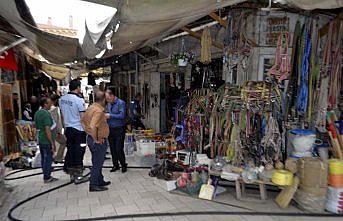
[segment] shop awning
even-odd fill
[[[110,39],[113,49],[108,51],[103,55],[106,57],[130,52],[159,41],[171,33],[192,22],[205,16],[211,12],[221,8],[243,2],[244,0],[154,0],[84,0],[86,1],[118,8],[118,12],[112,17],[106,18],[106,22],[99,22],[100,29],[95,33],[88,32],[81,50],[81,48],[77,39],[50,34],[42,31],[37,28],[27,7],[24,0],[2,0],[0,3],[0,29],[25,37],[30,43],[32,48],[52,63],[60,64],[67,63],[85,58],[84,53],[88,57],[92,57],[107,48],[106,38]],[[288,5],[309,10],[317,8],[323,9],[338,8],[343,7],[343,0],[278,0],[278,2],[288,4]],[[120,22],[118,30],[116,30],[117,23]]]
[[[0,29],[9,32],[13,34],[17,34],[26,38],[30,43],[33,49],[40,52],[44,58],[54,63],[61,64],[66,63],[83,58],[79,44],[78,39],[64,37],[57,35],[50,34],[42,31],[37,28],[27,7],[24,0],[19,0],[15,1],[11,0],[2,0],[0,3]]]
[[[171,33],[192,22],[204,16],[217,9],[243,2],[244,0],[182,0],[141,0],[137,1],[129,0],[120,1],[116,0],[84,0],[91,2],[113,7],[117,7],[118,11],[109,25],[112,25],[112,31],[116,23],[120,22],[118,31],[113,33],[111,41],[113,48],[106,53],[105,57],[126,53],[157,42],[167,36]],[[295,7],[308,10],[317,9],[315,8],[325,9],[338,8],[343,7],[343,0],[278,0],[280,3],[289,5],[291,7]],[[92,43],[86,40],[87,45]],[[98,52],[102,51],[98,48]]]
[[[188,1],[180,0],[151,0],[129,1],[106,0],[102,1],[91,0],[90,2],[102,4],[109,6],[116,7],[118,11],[110,24],[113,28],[114,32],[111,39],[113,49],[106,52],[105,57],[122,54],[136,50],[140,48],[154,43],[162,39],[171,33],[192,22],[205,16],[211,12],[224,7],[243,2],[245,0],[186,0]],[[83,44],[92,44],[86,38]],[[119,27],[116,33],[115,31],[115,27],[117,23],[119,23]]]

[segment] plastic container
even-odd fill
[[[285,186],[291,185],[293,182],[293,174],[291,172],[284,170],[275,170],[273,175],[272,178],[272,182],[278,185]]]
[[[299,158],[297,159],[304,157],[312,157],[312,152],[310,151],[302,152],[298,152],[294,151],[291,156],[294,158]]]
[[[330,160],[329,161],[329,173],[331,174],[338,175],[342,175],[343,173],[343,160],[336,159],[332,159]]]
[[[139,147],[138,145],[137,150],[140,154],[145,155],[154,155],[155,153],[155,142],[146,142],[140,141],[139,143]]]
[[[312,150],[312,148],[316,140],[316,135],[315,131],[309,130],[298,129],[294,129],[289,132],[293,135],[291,141],[290,141],[292,144],[294,148],[295,152],[311,152]]]
[[[329,182],[330,186],[338,188],[343,188],[343,174],[337,174],[339,175],[331,174],[329,176]]]

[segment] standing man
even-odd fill
[[[80,97],[81,91],[81,81],[75,79],[70,82],[69,87],[69,93],[65,95],[60,98],[59,105],[61,110],[65,128],[66,128],[65,133],[67,140],[67,152],[65,157],[64,170],[66,173],[70,174],[71,180],[74,184],[79,184],[88,181],[87,177],[83,177],[83,159],[85,151],[85,147],[81,146],[82,142],[85,142],[86,135],[82,126],[81,121],[85,111],[85,104],[84,99]]]
[[[102,172],[102,168],[105,158],[107,146],[107,139],[109,135],[109,127],[107,123],[107,119],[105,115],[105,106],[106,104],[105,93],[101,91],[97,91],[95,95],[95,102],[87,110],[82,120],[83,127],[84,127],[87,134],[87,143],[90,149],[92,156],[92,166],[91,170],[89,191],[91,192],[100,191],[104,191],[108,189],[104,186],[110,185],[111,181],[105,182]]]
[[[14,119],[19,120],[19,107],[18,100],[19,102],[19,97],[18,93],[13,93],[13,107],[14,115]]]
[[[130,111],[130,116],[132,124],[132,127],[137,130],[137,129],[141,129],[145,130],[146,129],[144,125],[141,120],[142,119],[144,119],[144,117],[142,114],[142,110],[140,102],[142,101],[142,95],[139,93],[137,93],[134,100],[132,102],[131,100]]]
[[[41,110],[37,111],[34,117],[36,127],[39,131],[38,136],[38,140],[41,156],[41,162],[42,166],[44,183],[50,183],[56,181],[57,179],[51,176],[52,167],[51,167],[53,159],[53,154],[56,150],[55,141],[55,137],[56,135],[54,131],[56,125],[49,111],[52,103],[50,98],[43,97],[40,101]]]
[[[56,94],[52,94],[50,98],[51,98],[52,104],[50,111],[51,115],[53,119],[56,123],[56,142],[59,143],[59,147],[56,155],[54,160],[56,164],[57,163],[63,163],[64,157],[64,153],[66,145],[66,138],[64,134],[62,132],[63,126],[60,109],[58,105],[58,101],[60,97]]]
[[[38,100],[36,96],[31,96],[30,98],[30,102],[32,111],[32,115],[35,116],[35,114],[39,109],[39,105]]]
[[[125,173],[127,170],[127,166],[125,158],[124,149],[125,132],[126,126],[125,115],[126,117],[126,103],[122,100],[115,96],[115,87],[108,87],[106,91],[106,99],[108,103],[107,106],[107,113],[106,115],[110,129],[109,143],[112,157],[113,165],[111,172],[114,172],[120,169],[118,161],[119,161],[122,169],[122,173]]]

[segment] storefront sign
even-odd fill
[[[289,31],[289,18],[287,17],[271,17],[267,18],[267,28],[266,33],[267,31],[266,38],[266,45],[276,45],[277,43],[278,37],[280,33]]]

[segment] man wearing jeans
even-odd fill
[[[71,180],[74,184],[79,184],[88,181],[87,177],[83,177],[83,159],[85,151],[85,148],[80,145],[85,142],[86,135],[83,128],[81,123],[81,119],[85,111],[85,104],[84,99],[80,96],[81,92],[81,81],[75,79],[70,82],[69,87],[70,92],[59,99],[59,104],[64,122],[64,126],[66,127],[65,134],[67,141],[67,152],[65,158],[64,171],[70,174]]]
[[[122,100],[115,96],[115,87],[108,87],[106,91],[106,99],[108,103],[107,106],[107,113],[106,115],[110,129],[110,135],[108,139],[109,141],[112,158],[113,163],[113,167],[110,172],[114,172],[120,169],[119,165],[119,161],[122,169],[122,173],[125,173],[127,170],[127,166],[125,158],[124,149],[125,131],[126,127],[126,123],[125,119],[126,115],[126,103]]]
[[[41,110],[37,111],[34,117],[36,127],[39,132],[38,135],[38,140],[41,156],[41,162],[42,166],[44,183],[50,183],[56,181],[57,179],[51,176],[52,168],[53,154],[56,150],[55,141],[55,137],[56,135],[54,131],[56,124],[53,119],[49,111],[51,107],[52,103],[51,99],[43,97],[40,101]]]
[[[108,189],[104,186],[108,186],[111,182],[105,182],[102,173],[102,168],[105,158],[107,146],[107,138],[109,134],[109,129],[106,118],[105,113],[105,95],[103,91],[98,91],[95,95],[95,102],[89,107],[85,113],[84,117],[82,119],[82,123],[88,136],[87,137],[87,143],[90,149],[92,156],[92,166],[91,170],[89,192],[99,191],[104,191]]]

